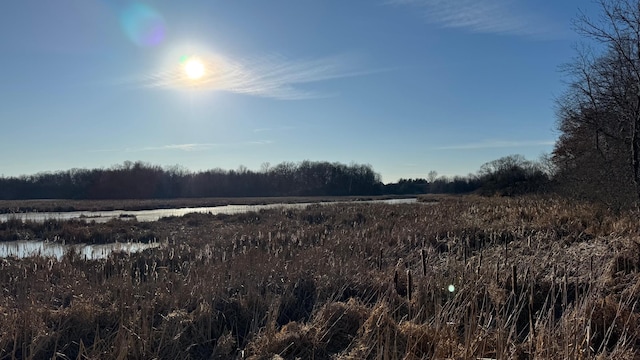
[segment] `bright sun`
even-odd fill
[[[203,76],[205,72],[205,68],[204,64],[200,60],[196,58],[192,58],[185,63],[184,68],[186,74],[188,78],[195,80],[199,79]]]

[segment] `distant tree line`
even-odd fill
[[[252,171],[242,166],[236,170],[215,169],[201,172],[190,172],[178,166],[165,168],[140,162],[128,162],[106,169],[75,169],[50,173],[43,173],[27,176],[0,178],[0,199],[60,198],[71,199],[130,199],[196,197],[307,196],[377,195],[382,193],[383,185],[378,174],[368,165],[346,165],[338,163],[304,161],[296,164],[287,162],[271,167],[266,163],[260,171]]]
[[[436,171],[431,171],[426,179],[421,178],[415,179],[400,179],[397,183],[387,184],[384,189],[386,194],[416,194],[435,193],[454,194],[475,193],[488,196],[492,195],[511,196],[533,193],[548,192],[552,190],[552,183],[551,172],[544,158],[539,161],[528,161],[521,155],[510,155],[486,163],[473,175],[448,177],[444,176],[438,177]]]
[[[211,197],[323,196],[396,195],[435,193],[461,193],[478,192],[484,194],[514,195],[542,190],[548,183],[548,176],[537,164],[526,160],[521,155],[513,155],[484,164],[477,174],[464,177],[438,177],[435,172],[429,173],[428,179],[400,179],[397,183],[383,184],[380,175],[369,165],[304,161],[297,163],[286,162],[273,166],[265,163],[259,171],[253,171],[242,166],[235,170],[216,169],[198,172],[190,172],[179,166],[165,168],[141,162],[128,162],[105,169],[77,169],[24,176],[0,178],[0,199],[129,199]]]

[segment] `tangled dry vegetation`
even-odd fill
[[[437,203],[404,205],[352,204],[313,206],[303,210],[273,210],[229,216],[196,214],[149,223],[127,222],[129,235],[152,233],[165,243],[162,247],[131,255],[120,254],[107,260],[85,261],[71,254],[60,261],[38,258],[1,260],[0,264],[0,358],[47,359],[51,358],[214,359],[475,359],[640,358],[640,227],[636,213],[615,214],[593,205],[573,203],[553,198],[460,198],[441,198]],[[12,224],[27,234],[35,224]],[[94,229],[97,235],[114,230],[105,226]]]

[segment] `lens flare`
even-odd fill
[[[132,3],[121,14],[120,21],[123,29],[128,38],[138,46],[151,47],[158,45],[163,42],[166,32],[166,27],[164,19],[159,13],[149,6],[139,3]]]
[[[451,285],[448,286],[448,291],[452,293],[455,291],[455,286],[451,284]]]

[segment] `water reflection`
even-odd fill
[[[18,258],[22,258],[38,256],[50,258],[55,258],[59,261],[67,253],[74,251],[83,259],[90,260],[106,259],[113,253],[119,252],[130,253],[138,252],[146,249],[159,247],[161,243],[115,243],[95,245],[87,245],[83,244],[71,245],[44,241],[22,240],[20,241],[0,242],[0,258],[6,258],[11,257]]]
[[[106,222],[114,218],[129,219],[136,219],[140,221],[155,221],[162,217],[175,216],[183,216],[189,213],[235,214],[268,209],[280,208],[293,209],[304,208],[310,205],[319,204],[323,205],[341,203],[354,203],[352,200],[348,202],[294,203],[290,204],[282,203],[259,205],[232,205],[212,207],[182,208],[129,211],[117,210],[113,211],[81,212],[53,212],[31,213],[0,214],[0,222],[12,219],[41,222],[51,219],[63,220],[82,219],[89,221]],[[95,245],[78,244],[74,245],[67,245],[56,242],[25,240],[20,241],[0,242],[0,258],[14,257],[19,258],[38,256],[60,259],[69,252],[74,251],[82,258],[90,260],[105,259],[115,252],[135,253],[146,249],[159,247],[161,243],[114,243]],[[372,203],[407,204],[416,203],[418,199],[413,198],[409,199],[398,199],[361,201],[357,203]]]
[[[159,218],[171,216],[183,216],[188,213],[234,214],[278,208],[299,209],[315,204],[328,205],[326,204],[349,203],[376,203],[399,204],[408,204],[417,202],[417,198],[411,198],[407,199],[396,199],[361,201],[334,202],[298,203],[281,203],[258,205],[231,205],[211,207],[201,207],[162,209],[131,211],[116,210],[112,211],[97,211],[93,212],[85,211],[61,212],[22,213],[8,214],[0,214],[0,223],[12,219],[18,219],[24,221],[29,221],[42,222],[50,219],[61,220],[81,219],[89,221],[94,221],[98,223],[103,223],[115,218],[128,219],[136,219],[139,221],[157,221]]]

